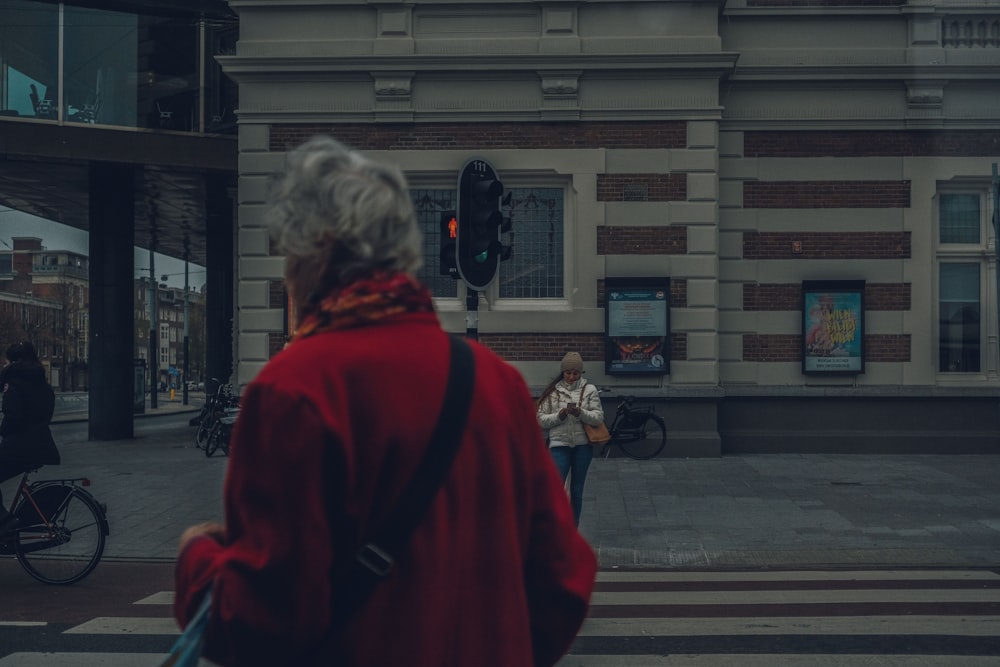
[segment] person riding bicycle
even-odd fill
[[[2,407],[3,417],[0,426],[0,483],[41,465],[60,463],[60,456],[49,427],[54,411],[54,392],[46,380],[44,371],[33,345],[27,341],[14,344],[7,348],[5,355],[9,363],[0,373],[0,385],[3,391]],[[3,506],[0,492],[0,534],[16,527],[14,518]]]

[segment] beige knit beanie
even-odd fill
[[[583,373],[583,363],[581,355],[576,352],[568,352],[562,359],[560,367],[560,372],[563,372],[567,370],[575,370]]]

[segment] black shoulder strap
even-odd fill
[[[442,407],[425,456],[408,486],[393,509],[357,553],[344,598],[337,600],[336,616],[343,622],[359,609],[374,589],[391,571],[395,559],[406,545],[447,477],[466,425],[473,392],[475,372],[473,352],[464,340],[456,336],[450,336],[450,361],[448,382]]]

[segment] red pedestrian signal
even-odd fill
[[[455,279],[459,278],[457,267],[457,247],[458,223],[456,211],[442,211],[440,219],[440,241],[439,274],[450,276]]]

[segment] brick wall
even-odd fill
[[[743,258],[748,259],[831,259],[835,260],[852,259],[906,259],[911,257],[911,232],[744,232],[743,237]]]
[[[799,311],[802,306],[802,298],[801,283],[774,283],[770,284],[752,283],[743,283],[743,311]],[[864,299],[866,311],[908,311],[911,307],[911,285],[907,283],[869,283],[865,285]]]
[[[285,293],[283,281],[269,281],[269,291],[268,295],[269,299],[269,308],[274,309],[283,309],[285,306]]]
[[[910,181],[748,181],[743,184],[743,207],[756,209],[785,208],[815,209],[820,208],[908,208],[910,204]]]
[[[882,335],[866,335],[864,339],[865,343],[865,357],[867,362],[907,362],[911,360],[911,336],[907,334],[886,334]]]
[[[597,227],[597,255],[624,254],[635,254],[639,255],[660,254],[674,255],[687,253],[687,227],[682,225],[672,226],[602,226]]]
[[[1000,153],[1000,130],[950,131],[880,131],[804,131],[800,132],[768,131],[749,131],[744,133],[744,156],[749,157],[784,158],[807,157],[912,157],[981,156],[995,156]]]
[[[744,334],[742,342],[742,361],[770,363],[779,362],[800,362],[802,358],[802,337],[798,334]],[[864,336],[865,354],[865,363],[886,362],[910,362],[911,350],[910,334],[869,334]]]
[[[682,173],[672,173],[670,174],[598,174],[597,179],[597,201],[607,202],[636,201],[662,202],[667,201],[686,201],[687,175]]]
[[[554,375],[558,370],[558,364],[567,351],[576,351],[580,353],[586,363],[599,361],[603,364],[604,357],[604,337],[599,334],[552,333],[484,334],[480,332],[478,341],[488,347],[507,361],[553,361]]]
[[[281,333],[271,333],[268,338],[269,358],[273,357],[282,350],[287,341],[285,335]]]
[[[270,151],[285,151],[318,134],[330,134],[349,146],[362,150],[413,150],[426,149],[471,151],[485,149],[546,149],[641,148],[686,148],[687,128],[685,121],[622,122],[431,123],[422,124],[400,123],[375,124],[367,123],[293,125],[272,125],[270,133]]]
[[[589,363],[598,364],[602,369],[605,359],[604,334],[544,333],[489,334],[479,333],[479,342],[488,347],[508,362],[529,361],[552,361],[554,370],[553,377],[558,370],[558,363],[567,351],[578,351],[584,359],[585,368]],[[671,360],[681,361],[687,359],[687,334],[674,332],[671,336]]]

